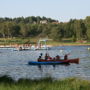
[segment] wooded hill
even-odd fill
[[[3,38],[1,37],[7,38],[7,37],[11,38],[16,37],[47,37],[57,41],[61,41],[64,38],[71,38],[72,40],[73,41],[86,40],[90,41],[90,16],[88,16],[84,19],[76,20],[78,19],[72,19],[68,22],[58,22],[58,20],[50,19],[52,18],[41,17],[37,16],[39,17],[30,16],[32,17],[26,17],[10,18],[4,17],[6,18],[0,18],[0,37]]]

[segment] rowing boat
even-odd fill
[[[75,58],[75,59],[61,60],[46,60],[42,59],[37,61],[29,61],[28,64],[31,65],[55,65],[64,64],[68,64],[72,63],[79,64],[79,58]]]
[[[28,65],[55,65],[66,64],[70,64],[68,62],[64,62],[56,61],[57,62],[52,61],[44,62],[46,61],[40,62],[34,61],[30,61],[29,60]]]
[[[59,60],[55,60],[51,59],[47,60],[43,59],[38,60],[38,62],[61,62],[65,63],[63,62],[74,63],[79,64],[79,58],[73,58],[75,59],[71,59],[63,60],[65,59]]]

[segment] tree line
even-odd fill
[[[86,40],[90,41],[90,16],[88,16],[84,19],[78,19],[80,20],[74,19],[72,19],[68,22],[58,22],[58,20],[50,19],[52,18],[41,17],[37,16],[37,17],[32,16],[30,17],[26,17],[10,18],[4,17],[6,18],[0,18],[0,37],[7,38],[7,37],[11,38],[16,37],[47,37],[52,39],[56,41],[60,41],[64,38],[71,38],[73,42],[74,41],[82,40]]]

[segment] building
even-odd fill
[[[47,20],[42,20],[41,19],[40,24],[47,24]]]

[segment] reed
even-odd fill
[[[51,78],[46,78],[38,80],[23,79],[19,79],[17,82],[15,81],[11,78],[7,76],[2,76],[4,77],[0,77],[0,90],[90,90],[90,81],[83,80],[75,78],[70,78],[59,80],[54,80]]]

